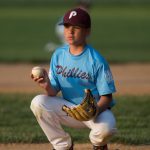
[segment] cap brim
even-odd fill
[[[64,22],[66,23],[62,22],[57,25],[69,25],[67,24],[71,25],[75,25],[69,22]]]
[[[89,28],[89,27],[79,24],[75,24],[68,22],[64,22],[66,23],[62,22],[57,25],[65,25],[63,26],[67,25],[78,26],[82,28]]]

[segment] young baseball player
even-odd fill
[[[93,150],[108,150],[107,144],[110,139],[116,132],[116,123],[115,118],[111,110],[114,105],[112,93],[116,92],[113,78],[108,64],[98,51],[94,49],[91,45],[87,44],[87,37],[89,37],[91,30],[91,18],[87,12],[80,8],[76,8],[68,11],[66,13],[61,24],[64,25],[64,37],[68,44],[55,50],[51,59],[49,73],[44,71],[44,77],[36,77],[32,76],[32,79],[45,89],[46,93],[45,95],[39,95],[34,98],[31,103],[31,109],[36,117],[37,121],[47,137],[50,142],[56,150],[73,150],[73,140],[68,133],[63,130],[62,125],[74,128],[90,128],[89,138],[93,146]],[[90,89],[90,90],[96,102],[96,107],[89,107],[86,110],[86,105],[84,105],[84,108],[76,109],[75,107],[79,105],[82,107],[82,102],[85,97],[84,89]],[[89,117],[89,108],[94,112],[92,118]],[[62,97],[57,96],[58,92],[62,92]],[[67,106],[65,110],[64,112],[63,106]],[[92,96],[88,96],[85,98],[91,98]]]

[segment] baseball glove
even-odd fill
[[[89,89],[85,89],[85,97],[81,103],[82,104],[80,104],[76,106],[71,108],[65,105],[62,108],[62,110],[66,112],[67,114],[68,115],[76,119],[76,120],[83,121],[87,121],[93,118],[96,114],[97,107],[96,104],[95,100],[90,90]]]

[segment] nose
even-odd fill
[[[74,27],[72,26],[69,27],[69,31],[72,35],[74,32]]]

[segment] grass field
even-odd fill
[[[149,43],[150,35],[150,5],[112,5],[93,5],[93,6],[90,12],[92,17],[92,34],[90,39],[90,43],[96,48],[106,57],[108,61],[113,62],[121,63],[128,62],[150,62],[150,41]],[[59,5],[61,6],[56,5],[48,6],[10,6],[0,7],[0,34],[1,32],[0,41],[0,62],[49,62],[51,54],[43,50],[46,43],[50,42],[54,42],[60,45],[60,42],[55,34],[55,25],[57,21],[66,10],[69,6]]]
[[[41,130],[36,121],[35,118],[30,110],[30,102],[34,95],[35,94],[29,95],[13,94],[1,94],[0,97],[1,102],[0,109],[0,143],[43,143],[48,142],[44,134]],[[112,139],[111,143],[120,143],[136,145],[145,144],[150,144],[150,129],[149,125],[150,119],[150,108],[149,110],[150,104],[150,96],[137,97],[135,96],[124,96],[120,97],[116,97],[117,101],[117,105],[113,108],[113,112],[115,113],[117,120],[118,134]],[[75,142],[80,143],[84,143],[89,142],[88,135],[88,129],[82,130],[73,129],[65,127],[65,130],[69,132],[75,140]]]

